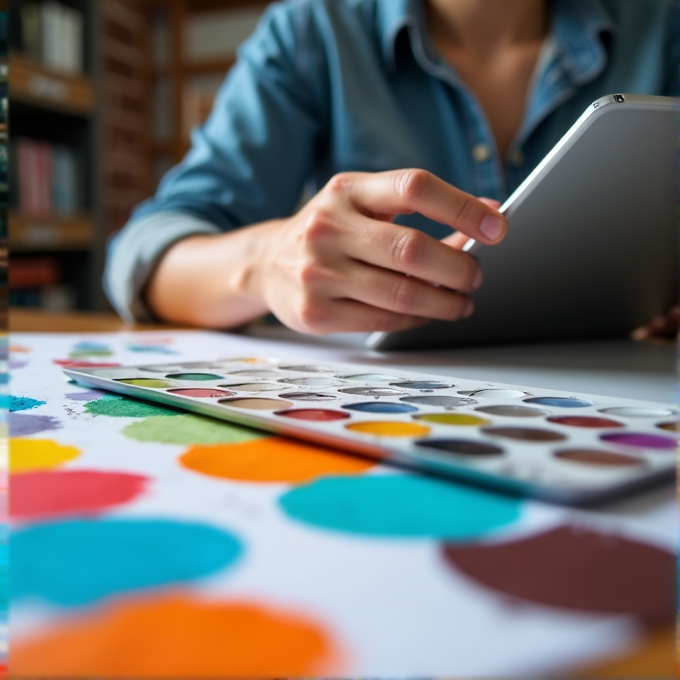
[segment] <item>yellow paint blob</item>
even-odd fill
[[[429,434],[430,428],[419,424],[407,422],[373,421],[352,423],[345,427],[351,431],[371,435],[389,437],[420,437]]]
[[[490,425],[491,421],[474,415],[459,413],[431,413],[415,416],[417,420],[446,425],[463,426],[479,426]]]
[[[135,386],[151,388],[165,388],[177,383],[172,383],[168,381],[160,379],[144,378],[138,378],[136,379],[125,379],[115,380],[118,382]]]
[[[15,438],[10,440],[10,472],[15,473],[51,469],[80,456],[81,452],[76,447],[60,445],[51,440]]]
[[[276,482],[298,483],[312,480],[323,475],[341,475],[360,474],[373,467],[375,463],[357,457],[346,455],[318,446],[309,445],[278,437],[270,437],[254,441],[232,444],[197,445],[190,448],[179,458],[180,462],[184,467],[208,475],[232,480],[269,483]]]

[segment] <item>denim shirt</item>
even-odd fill
[[[265,220],[292,215],[303,192],[319,189],[332,175],[344,171],[375,172],[404,167],[423,167],[466,192],[503,201],[523,180],[594,99],[615,92],[680,96],[680,1],[669,0],[551,0],[551,33],[534,70],[521,127],[503,158],[498,151],[491,128],[478,100],[449,64],[434,49],[428,37],[423,0],[290,0],[269,6],[254,34],[239,49],[238,59],[218,93],[210,119],[192,133],[192,147],[183,162],[164,177],[155,196],[139,206],[110,247],[104,285],[114,306],[124,317],[149,318],[141,293],[160,256],[177,240],[196,233],[219,233]],[[397,221],[442,239],[451,229],[417,215],[397,217]]]

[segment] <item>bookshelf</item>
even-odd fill
[[[147,80],[150,95],[149,116],[150,129],[147,147],[148,163],[152,175],[150,184],[155,188],[164,173],[182,159],[189,147],[191,129],[205,121],[210,110],[217,90],[234,62],[238,45],[253,31],[267,4],[267,0],[147,0],[148,59]]]
[[[10,188],[8,222],[8,242],[11,255],[10,280],[10,304],[59,309],[93,309],[99,306],[101,249],[99,195],[99,108],[97,82],[98,62],[94,50],[98,28],[98,3],[90,0],[9,0],[9,72]]]

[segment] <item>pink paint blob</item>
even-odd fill
[[[132,501],[146,490],[149,478],[134,474],[85,470],[63,470],[20,473],[11,475],[11,493],[9,499],[9,516],[15,519],[30,519],[69,515],[96,515],[116,506]]]
[[[66,368],[99,368],[118,367],[122,365],[119,363],[102,362],[77,360],[73,359],[65,359],[63,360],[54,360],[54,363]]]
[[[181,388],[179,389],[172,389],[167,391],[170,393],[188,397],[201,398],[215,398],[232,396],[237,393],[223,390],[206,388]]]

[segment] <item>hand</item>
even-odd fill
[[[497,203],[478,199],[461,191],[423,170],[409,169],[377,173],[345,173],[337,175],[296,215],[268,229],[266,242],[252,282],[254,294],[286,325],[301,332],[315,334],[352,331],[391,331],[411,328],[427,323],[428,319],[454,320],[470,316],[474,305],[467,295],[481,286],[482,274],[475,258],[457,249],[455,240],[449,243],[439,241],[419,231],[391,223],[397,215],[417,212],[460,231],[464,236],[454,237],[464,242],[470,236],[489,246],[500,242],[508,229],[505,220],[496,210]]]
[[[665,314],[654,318],[651,322],[644,326],[635,330],[632,335],[633,339],[640,340],[646,340],[658,338],[667,339],[676,339],[678,336],[678,331],[680,324],[680,307],[674,307]]]

